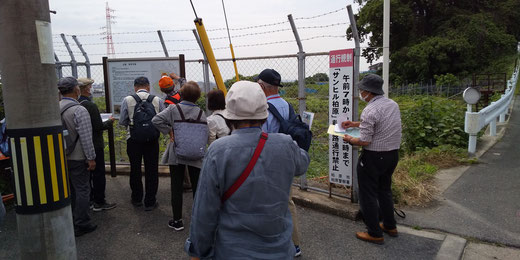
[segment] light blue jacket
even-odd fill
[[[299,148],[290,136],[282,134],[270,134],[262,152],[255,166],[249,176],[238,190],[226,201],[222,205],[221,198],[224,193],[242,173],[251,158],[259,140],[261,129],[257,127],[234,130],[231,135],[220,138],[211,144],[203,163],[191,218],[190,237],[186,240],[185,249],[189,255],[199,257],[203,259],[292,259],[294,255],[294,246],[291,241],[292,227],[291,215],[288,209],[289,193],[294,176],[299,176],[306,172],[309,162],[309,157],[306,151]]]

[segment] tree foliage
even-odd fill
[[[450,73],[462,77],[478,72],[490,64],[495,58],[514,53],[520,36],[520,0],[512,0],[391,0],[390,50],[392,63],[391,68],[391,74],[398,75],[393,77],[402,80],[411,81],[430,80],[436,75]],[[361,40],[367,43],[370,48],[363,49],[362,54],[371,63],[382,55],[383,36],[383,0],[357,0],[363,6],[356,17]],[[349,28],[348,35],[352,36]]]

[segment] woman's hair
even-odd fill
[[[199,99],[201,95],[201,91],[200,88],[196,82],[192,81],[189,81],[183,85],[180,90],[180,94],[181,94],[183,100],[186,100],[194,103]]]
[[[213,111],[218,110],[224,110],[225,108],[225,99],[223,91],[216,89],[212,89],[214,90],[209,91],[207,95],[208,101],[208,109]]]

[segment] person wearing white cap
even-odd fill
[[[185,244],[185,251],[194,259],[291,259],[294,255],[295,249],[291,240],[292,226],[291,215],[288,208],[289,194],[293,178],[306,172],[309,162],[309,155],[303,150],[287,135],[262,133],[261,127],[268,115],[266,98],[259,84],[247,81],[240,81],[233,84],[226,97],[226,108],[222,114],[234,129],[231,135],[220,138],[213,142],[209,148],[203,163],[198,188],[201,192],[197,192],[192,212],[190,235]]]

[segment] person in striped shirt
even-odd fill
[[[391,188],[392,176],[398,162],[398,152],[401,141],[401,120],[399,107],[396,102],[383,96],[383,80],[380,76],[373,74],[368,74],[358,84],[360,99],[368,103],[362,112],[360,122],[345,121],[341,123],[343,128],[360,127],[360,138],[355,138],[349,135],[344,135],[344,140],[350,144],[363,147],[357,166],[357,173],[359,184],[359,195],[360,205],[367,232],[356,232],[356,238],[378,244],[384,244],[383,231],[393,237],[398,235],[394,213],[394,207]],[[380,218],[384,221],[379,223]]]

